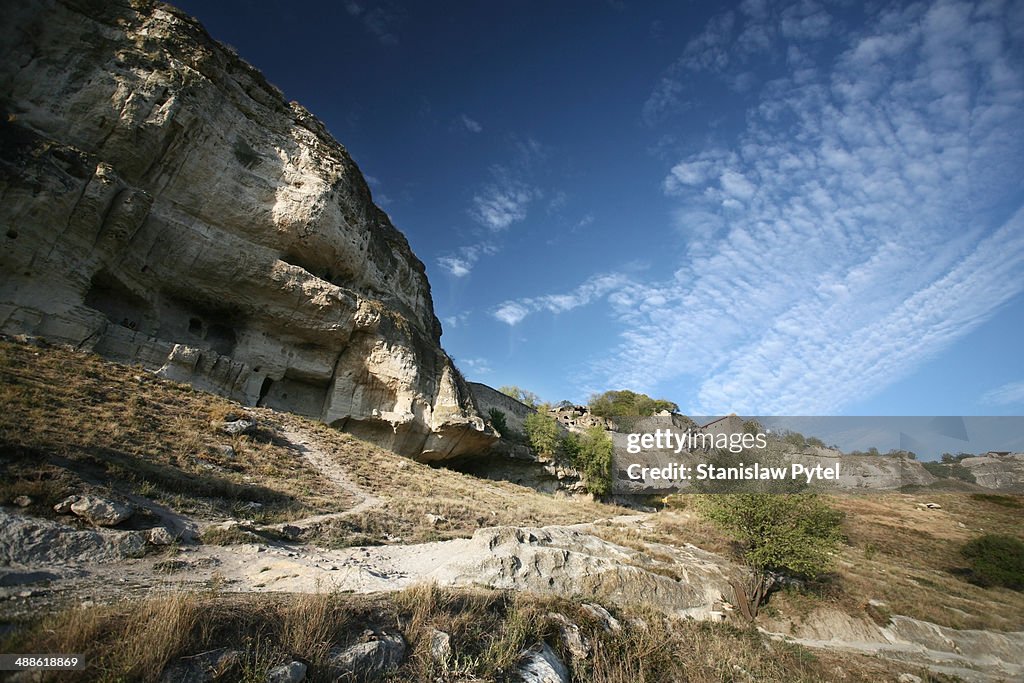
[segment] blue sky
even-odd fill
[[[324,121],[366,173],[375,197],[427,266],[444,346],[471,380],[526,387],[549,400],[585,400],[593,391],[626,387],[674,400],[690,414],[1024,414],[1024,47],[1024,2],[742,2],[737,4],[620,2],[409,3],[360,1],[311,3],[188,2],[177,3]]]

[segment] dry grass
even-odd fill
[[[188,386],[155,378],[140,368],[110,363],[92,355],[56,348],[39,348],[0,340],[0,450],[5,456],[0,466],[0,499],[5,503],[24,492],[37,501],[32,513],[47,514],[50,507],[68,493],[97,488],[146,496],[180,510],[210,516],[248,516],[265,522],[345,508],[351,501],[336,495],[327,482],[303,463],[297,452],[268,429],[250,436],[229,437],[217,425],[230,412],[239,412],[239,406],[227,400],[195,391]],[[258,502],[264,507],[245,512],[239,503]],[[230,445],[236,454],[232,457],[217,450]]]
[[[844,513],[843,530],[848,540],[836,559],[834,571],[802,593],[789,591],[775,594],[770,603],[777,614],[798,618],[821,606],[830,606],[877,621],[887,614],[901,614],[955,628],[989,629],[1015,631],[1024,629],[1024,594],[1001,588],[981,588],[965,581],[958,571],[964,566],[958,550],[965,541],[985,533],[1002,533],[1024,538],[1018,505],[1024,505],[1024,497],[935,491],[926,489],[908,493],[884,493],[832,496],[829,503]],[[631,531],[633,548],[647,541],[675,544],[686,540],[712,552],[736,556],[731,540],[692,509],[689,495],[671,497],[652,529]],[[927,502],[940,504],[941,509],[927,509],[917,504]],[[600,532],[614,542],[623,542],[614,532]],[[884,608],[871,608],[870,600],[885,602]]]
[[[309,665],[307,681],[330,681],[328,658],[331,648],[352,643],[363,629],[385,629],[402,632],[410,648],[400,668],[377,679],[391,681],[510,681],[523,650],[546,641],[570,668],[573,680],[612,683],[755,681],[815,682],[824,680],[871,681],[894,679],[892,665],[867,657],[820,652],[765,640],[756,630],[670,619],[651,612],[615,614],[631,627],[612,632],[573,601],[485,591],[449,591],[426,585],[388,596],[325,594],[282,596],[178,594],[96,608],[73,610],[46,618],[2,645],[6,651],[88,652],[88,670],[59,674],[59,680],[107,681],[126,680],[155,681],[174,660],[224,647],[242,651],[235,668],[225,674],[229,680],[262,681],[271,667],[297,657]],[[577,624],[591,654],[575,660],[560,632],[554,612]],[[452,656],[440,661],[430,655],[430,635],[436,628],[451,637]],[[899,671],[914,671],[914,667],[898,665]]]
[[[502,525],[535,526],[579,523],[626,513],[624,509],[583,499],[575,499],[540,493],[511,483],[481,479],[448,469],[430,467],[376,447],[322,424],[291,415],[277,414],[276,419],[315,435],[320,448],[329,454],[357,485],[381,499],[382,504],[363,513],[324,525],[312,541],[319,544],[336,547],[374,543],[414,543],[471,536],[479,528]],[[426,515],[442,518],[432,522]]]

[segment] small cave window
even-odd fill
[[[234,350],[237,340],[235,330],[226,325],[220,324],[211,324],[207,333],[206,338],[213,350],[222,355],[230,355]]]
[[[266,398],[275,382],[269,377],[265,377],[261,386],[257,403],[257,407],[262,407]]]
[[[201,337],[203,336],[203,324],[201,320],[193,317],[189,319],[189,325],[188,329],[189,333],[196,336]]]

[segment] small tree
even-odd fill
[[[705,516],[716,523],[740,543],[743,559],[750,570],[747,582],[733,585],[740,609],[749,620],[753,620],[775,583],[777,574],[792,574],[813,578],[827,570],[842,538],[840,527],[841,513],[833,509],[817,496],[812,494],[773,495],[769,494],[720,494],[702,496],[700,507]]]
[[[499,388],[498,391],[528,406],[536,409],[540,405],[541,401],[540,397],[536,394],[530,391],[525,390],[515,385],[507,385]]]
[[[612,483],[612,463],[614,448],[612,440],[601,426],[592,426],[581,435],[569,434],[563,439],[562,448],[571,463],[583,473],[587,489],[594,495],[603,496],[611,493]]]
[[[509,436],[506,414],[500,410],[493,407],[489,409],[488,413],[492,426],[504,437]]]
[[[561,440],[557,420],[545,414],[537,412],[527,416],[524,421],[524,428],[530,446],[539,454],[553,456],[557,451]]]

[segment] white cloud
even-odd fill
[[[469,212],[470,216],[482,226],[495,233],[503,231],[514,223],[525,220],[530,204],[540,196],[540,192],[524,180],[525,172],[523,162],[514,168],[497,165],[490,169],[493,180],[474,195]],[[519,148],[520,154],[530,154],[529,149]]]
[[[376,38],[381,44],[389,46],[397,45],[399,41],[396,28],[403,18],[402,11],[390,1],[377,2],[371,7],[365,3],[361,3],[355,0],[347,0],[344,5],[347,13],[351,16],[360,19],[365,30]]]
[[[986,392],[981,398],[981,403],[986,405],[1007,406],[1024,405],[1024,381],[1010,382]]]
[[[627,285],[629,281],[626,276],[616,273],[610,273],[591,277],[571,292],[524,298],[503,303],[493,314],[495,318],[510,325],[516,325],[531,314],[543,311],[557,314],[590,304]]]
[[[520,303],[512,302],[506,302],[498,307],[493,313],[493,316],[500,321],[512,326],[516,325],[524,319],[530,313],[529,309]]]
[[[651,390],[675,382],[689,394],[694,413],[826,414],[874,394],[947,348],[1024,291],[1024,212],[1018,180],[1024,173],[1024,64],[1012,47],[1024,31],[1002,4],[979,6],[947,0],[885,9],[856,32],[846,32],[814,2],[798,2],[770,16],[748,2],[739,18],[723,14],[668,72],[678,83],[685,71],[722,74],[744,55],[720,52],[723,37],[760,20],[778,53],[772,67],[786,70],[755,93],[736,139],[721,139],[717,148],[678,159],[662,182],[665,193],[680,200],[671,222],[689,242],[673,277],[659,281],[622,278],[595,297],[576,292],[517,301],[518,321],[537,310],[563,311],[601,299],[621,326],[619,346],[594,366],[595,385]],[[825,35],[837,37],[838,54],[817,49],[812,44]],[[683,95],[660,85],[651,98]]]
[[[473,264],[470,260],[451,256],[437,258],[437,263],[452,276],[459,277],[463,277],[470,274]]]
[[[482,125],[477,121],[464,114],[460,114],[459,119],[460,123],[470,132],[475,133],[480,133],[483,129]]]
[[[493,370],[488,360],[481,358],[470,358],[466,359],[458,359],[456,364],[466,371],[475,376],[490,374]]]
[[[463,277],[469,275],[477,261],[483,256],[494,255],[498,250],[497,245],[492,242],[482,242],[472,245],[464,246],[459,249],[458,255],[448,255],[437,258],[437,264],[454,277]]]

